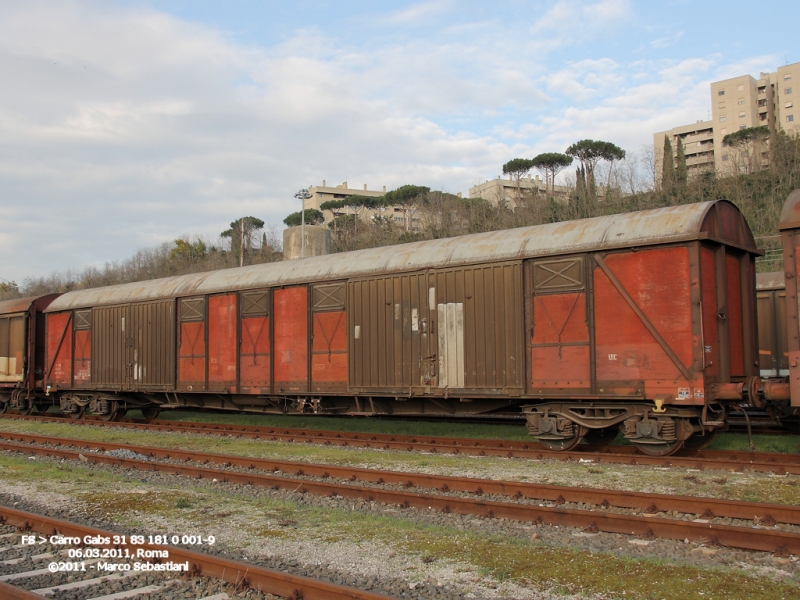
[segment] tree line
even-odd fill
[[[71,291],[193,273],[282,260],[280,232],[273,228],[264,231],[265,222],[250,215],[231,222],[230,227],[221,233],[219,239],[213,241],[197,236],[183,237],[138,251],[130,258],[117,262],[108,262],[101,267],[91,266],[79,271],[70,270],[52,273],[46,276],[26,278],[20,286],[15,282],[0,282],[0,300],[5,299]]]
[[[337,252],[439,238],[725,198],[735,203],[746,216],[758,243],[768,254],[758,262],[759,271],[782,269],[779,234],[777,228],[783,203],[790,192],[800,187],[800,137],[782,132],[769,136],[769,162],[752,162],[746,173],[725,176],[710,171],[693,178],[684,175],[685,156],[664,151],[672,163],[672,177],[667,162],[662,163],[662,181],[656,181],[656,158],[651,146],[639,154],[626,152],[611,143],[583,140],[570,146],[565,153],[545,153],[531,159],[511,159],[503,165],[503,171],[518,182],[533,168],[545,173],[545,192],[534,186],[521,188],[512,205],[495,198],[464,198],[425,186],[404,185],[379,197],[353,196],[323,203],[320,211],[306,210],[306,223],[321,224],[327,211],[331,217],[332,252]],[[280,232],[274,228],[264,231],[264,221],[250,216],[234,220],[215,242],[198,238],[183,238],[140,251],[122,262],[24,280],[23,285],[0,279],[0,299],[57,292],[282,260]],[[740,144],[749,152],[764,141],[761,132],[738,133],[726,142],[734,150]],[[566,174],[556,193],[555,178],[577,159],[578,165],[573,174]],[[288,227],[300,223],[299,211],[284,219]],[[597,181],[603,182],[602,193],[598,188]]]

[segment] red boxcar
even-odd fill
[[[583,439],[602,443],[620,430],[646,452],[661,454],[704,443],[723,424],[729,404],[741,400],[758,374],[754,260],[758,252],[748,225],[733,203],[717,201],[275,263],[67,293],[48,307],[47,357],[53,365],[46,382],[66,412],[88,409],[110,418],[131,406],[198,406],[264,411],[305,411],[358,414],[472,414],[525,409],[531,433],[552,448],[568,449]]]

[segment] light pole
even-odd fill
[[[306,188],[300,190],[295,194],[295,198],[301,199],[301,258],[305,258],[305,248],[306,244],[305,235],[305,201],[311,197],[311,196]]]

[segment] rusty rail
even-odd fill
[[[190,573],[220,579],[237,586],[248,587],[286,598],[302,598],[306,600],[390,600],[390,596],[370,592],[239,562],[174,546],[129,543],[126,547],[133,550],[168,550],[171,562],[190,563]],[[0,519],[5,523],[23,530],[33,530],[47,536],[58,534],[73,537],[104,537],[112,539],[115,533],[46,516],[23,511],[0,505]],[[112,543],[92,545],[101,548],[120,548]],[[19,595],[20,600],[28,600],[29,596]],[[32,598],[41,598],[36,594]]]
[[[18,441],[27,444],[40,444],[105,451],[119,449],[126,449],[148,457],[169,460],[191,461],[267,471],[277,471],[298,476],[320,477],[373,483],[402,485],[408,488],[423,488],[472,493],[478,495],[488,494],[566,503],[582,503],[640,510],[649,513],[673,511],[689,514],[791,524],[800,524],[800,506],[727,500],[707,497],[693,497],[603,489],[585,488],[415,473],[259,458],[106,442],[98,442],[50,436],[0,432],[0,440]],[[30,446],[5,445],[0,441],[0,448],[24,450]]]
[[[689,539],[739,548],[787,554],[800,554],[800,534],[763,529],[666,519],[653,516],[621,515],[585,510],[569,509],[437,495],[359,486],[327,481],[298,480],[294,478],[137,460],[90,453],[82,457],[91,463],[102,463],[143,470],[156,471],[197,478],[216,479],[223,482],[285,489],[297,492],[328,496],[335,495],[423,509],[431,508],[454,513],[476,515],[487,518],[504,518],[553,525],[578,527],[586,530],[625,534],[650,538]],[[76,451],[8,443],[1,443],[0,448],[10,450],[75,460],[82,454]]]
[[[0,598],[7,600],[47,600],[47,597],[4,582],[0,582]]]
[[[143,430],[218,435],[274,441],[312,443],[322,445],[347,446],[393,450],[461,454],[476,456],[497,456],[545,460],[591,460],[598,463],[669,466],[689,468],[800,474],[800,455],[783,453],[703,450],[689,456],[654,457],[640,454],[635,447],[623,446],[592,447],[587,445],[584,450],[561,452],[548,451],[534,441],[495,440],[491,439],[439,437],[329,431],[172,421],[153,423],[129,421],[74,420],[61,417],[28,417],[20,415],[3,414],[4,418],[88,425],[109,426]]]

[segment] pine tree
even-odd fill
[[[674,187],[675,179],[675,167],[673,157],[672,147],[669,135],[665,135],[665,139],[663,152],[662,173],[661,186],[663,190],[670,190]]]
[[[685,153],[681,138],[678,136],[677,143],[677,152],[675,172],[675,179],[678,186],[685,187],[688,180],[688,172]]]
[[[585,171],[582,165],[576,169],[576,192],[578,196],[582,196],[586,194],[587,190],[586,177]]]

